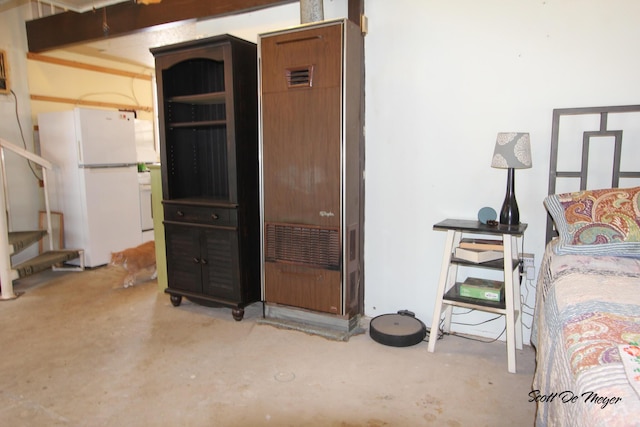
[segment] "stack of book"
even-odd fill
[[[501,240],[464,238],[460,241],[459,245],[454,252],[454,257],[463,260],[475,263],[481,263],[501,259],[503,258],[503,244]]]

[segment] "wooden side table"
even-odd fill
[[[447,235],[438,286],[436,302],[428,345],[428,352],[434,352],[437,339],[439,326],[443,311],[445,315],[443,331],[450,332],[452,308],[456,306],[505,315],[508,372],[516,373],[516,360],[515,349],[522,349],[522,329],[520,287],[520,263],[517,247],[517,239],[523,237],[528,224],[491,226],[472,220],[447,219],[434,225],[434,231],[446,231]],[[460,265],[468,267],[500,270],[504,271],[504,301],[491,301],[464,297],[460,295],[460,283],[456,281],[458,270]],[[454,250],[458,245],[464,234],[476,235],[480,234],[502,240],[504,259],[480,263],[469,262],[454,257]]]

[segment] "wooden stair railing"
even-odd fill
[[[84,269],[84,250],[62,251],[54,251],[53,247],[51,213],[47,188],[47,171],[51,170],[53,165],[45,159],[18,146],[0,138],[0,164],[2,183],[0,187],[0,213],[5,211],[7,215],[0,214],[0,285],[1,289],[0,300],[7,300],[14,299],[18,296],[13,289],[13,280],[31,274],[41,271],[46,268],[71,259],[80,258],[80,268],[71,268],[76,271]],[[41,167],[46,218],[46,235],[49,236],[49,251],[39,255],[31,264],[27,261],[13,268],[11,264],[11,257],[14,251],[18,252],[17,248],[22,249],[32,243],[36,242],[45,235],[45,232],[40,230],[32,232],[12,232],[10,204],[8,202],[8,189],[5,162],[5,149],[9,150],[22,157],[37,164]]]

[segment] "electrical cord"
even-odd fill
[[[83,95],[77,98],[78,101],[82,100],[86,98],[94,96],[113,95],[122,97],[127,99],[137,104],[138,106],[138,101],[135,97],[135,94],[134,96],[130,96],[125,94],[114,92],[94,92],[90,93],[86,93]]]
[[[478,338],[474,338],[467,336],[455,333],[444,333],[443,327],[444,319],[441,319],[439,327],[439,332],[438,339],[442,339],[446,335],[454,336],[482,343],[492,343],[497,341],[505,334],[506,330],[506,324],[505,326],[500,334],[495,338],[487,340],[480,339]],[[491,321],[495,320],[502,316],[498,316],[498,317],[476,324],[477,325]],[[464,325],[463,323],[451,322],[460,325]]]
[[[27,147],[22,126],[19,115],[18,104],[18,100],[17,96],[12,89],[10,91],[14,98],[15,111],[16,119],[19,129],[22,141],[23,147],[25,150],[30,151]],[[26,159],[28,165],[32,173],[36,180],[41,181],[42,179],[36,172],[34,168],[33,164],[30,160]]]
[[[489,319],[476,323],[452,322],[454,321],[450,322],[453,324],[465,326],[478,326],[501,318],[502,316],[503,315],[499,315],[497,316]],[[457,312],[452,314],[457,315]]]
[[[426,328],[426,333],[427,331],[425,338],[421,341],[425,342],[428,342],[429,339],[431,334],[431,330],[430,328]],[[438,341],[439,340],[442,339],[444,335],[443,331],[440,328],[436,337]]]
[[[483,343],[492,343],[498,341],[502,335],[504,335],[506,331],[506,325],[505,327],[501,333],[496,338],[489,340],[484,340],[463,335],[457,334],[453,334],[449,333],[449,335],[453,335],[457,337],[463,338],[465,339]]]
[[[505,334],[506,330],[506,324],[505,326],[500,334],[495,338],[488,340],[479,339],[466,336],[454,333],[445,333],[443,325],[445,320],[441,318],[439,326],[439,332],[438,339],[442,339],[444,335],[451,335],[483,343],[492,343],[497,341]],[[494,317],[477,323],[451,322],[453,324],[464,326],[478,326],[501,318],[502,314]],[[470,309],[466,312],[462,313],[452,313],[452,315],[464,315],[476,310]]]
[[[532,322],[534,318],[535,308],[527,304],[527,300],[529,296],[531,289],[533,286],[532,280],[528,279],[525,282],[525,289],[526,293],[521,296],[521,313],[531,317]],[[524,322],[521,322],[526,329],[531,330],[531,326]],[[529,310],[531,311],[526,311],[525,308]]]
[[[525,293],[523,296],[522,292],[520,297],[521,309],[521,314],[526,315],[531,317],[532,323],[534,318],[535,308],[527,304],[530,292],[533,291],[535,292],[536,288],[531,279],[526,279],[524,282]],[[525,237],[523,234],[521,241],[521,254],[524,253],[524,241]],[[520,322],[526,329],[531,330],[531,326],[524,322]],[[521,274],[523,271],[521,265]],[[525,311],[525,308],[529,310],[531,311]]]

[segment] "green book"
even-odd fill
[[[460,296],[477,299],[493,301],[502,301],[504,290],[504,283],[500,281],[499,281],[470,277],[460,284]]]

